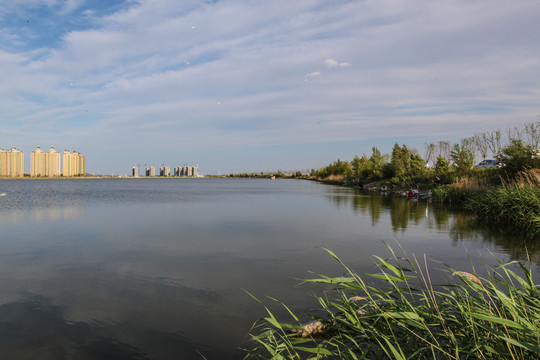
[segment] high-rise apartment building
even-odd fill
[[[195,177],[197,176],[197,167],[193,166],[184,166],[180,167],[180,166],[174,168],[174,176],[178,176]]]
[[[60,165],[60,153],[55,150],[51,145],[49,152],[43,152],[38,146],[35,151],[31,153],[31,167],[30,175],[37,177],[53,177],[60,176],[61,172]]]
[[[76,176],[85,174],[85,157],[81,154],[75,151],[71,153],[66,149],[63,154],[63,176]]]
[[[146,176],[155,176],[155,167],[153,166],[151,166],[146,168]]]
[[[137,177],[139,176],[138,174],[138,170],[139,170],[137,166],[134,166],[132,169],[132,175],[133,177]]]
[[[0,149],[0,176],[15,177],[20,177],[24,176],[24,153],[14,147],[10,150],[4,150]]]
[[[162,166],[160,169],[160,176],[169,176],[170,174],[170,167],[168,166]]]

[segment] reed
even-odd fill
[[[540,169],[531,169],[519,173],[511,178],[499,178],[500,185],[493,187],[493,182],[485,178],[463,178],[457,179],[451,184],[435,188],[432,191],[435,201],[461,204],[468,210],[476,214],[478,218],[491,222],[500,223],[510,223],[522,226],[540,232]]]
[[[485,178],[469,177],[462,177],[454,180],[454,181],[449,187],[459,190],[464,191],[481,191],[486,189],[490,187],[489,181]]]
[[[540,169],[529,169],[529,170],[518,172],[512,179],[508,180],[503,180],[503,185],[509,187],[507,186],[511,186],[521,188],[532,188],[540,186]]]
[[[290,322],[279,321],[267,307],[268,316],[255,323],[251,337],[254,346],[246,352],[246,359],[540,359],[540,293],[532,278],[530,268],[519,262],[500,263],[498,267],[488,269],[487,277],[454,269],[448,266],[448,283],[439,287],[432,284],[426,258],[420,262],[414,257],[397,257],[389,246],[392,255],[390,259],[375,257],[378,272],[361,276],[350,269],[333,252],[326,250],[345,268],[345,275],[338,277],[319,276],[304,282],[335,285],[332,297],[322,296],[318,298],[323,316],[311,316],[312,322],[304,325],[298,316],[285,306],[291,316]],[[373,286],[371,279],[382,282],[382,286]]]
[[[540,170],[536,169],[531,170],[520,173],[510,181],[504,181],[503,186],[490,189],[480,193],[471,195],[465,202],[465,207],[473,212],[479,217],[490,221],[499,222],[509,222],[532,228],[540,232]]]

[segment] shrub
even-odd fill
[[[505,170],[512,175],[516,174],[521,171],[539,167],[539,163],[540,159],[538,155],[538,150],[529,145],[524,144],[521,140],[512,139],[509,145],[503,148],[500,160],[505,164]]]

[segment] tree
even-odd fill
[[[500,129],[495,131],[487,134],[487,141],[489,149],[492,153],[493,156],[497,159],[499,159],[501,152],[501,133]]]
[[[411,154],[410,156],[409,175],[412,176],[418,176],[422,175],[425,171],[425,161],[417,154]]]
[[[425,143],[425,159],[427,163],[430,163],[435,154],[436,147],[435,144],[431,143]]]
[[[519,128],[517,126],[515,127],[506,129],[509,143],[510,142],[513,140],[523,140],[523,130]]]
[[[450,142],[446,141],[438,141],[436,145],[437,149],[437,157],[442,157],[446,160],[450,160],[451,146]]]
[[[387,176],[416,176],[420,175],[424,172],[425,168],[425,163],[423,159],[419,156],[417,151],[413,149],[408,149],[406,145],[399,146],[396,142],[393,148],[391,156],[390,167],[389,174],[384,174]]]
[[[535,149],[538,149],[540,144],[540,122],[539,120],[536,124],[532,123],[526,124],[524,128],[524,135],[526,139],[526,143]]]
[[[381,154],[377,147],[373,147],[372,150],[372,154],[369,159],[372,171],[371,173],[374,178],[381,178],[383,174],[383,166],[385,165],[386,161],[386,160],[385,156]]]
[[[474,153],[468,148],[467,143],[462,144],[454,144],[453,149],[451,153],[451,159],[452,157],[454,167],[458,173],[464,173],[471,169],[473,165],[474,161]]]
[[[366,178],[370,175],[371,169],[371,164],[369,160],[365,154],[360,158],[357,154],[354,159],[351,162],[352,172],[352,176],[358,180],[362,178]]]
[[[439,174],[443,174],[447,173],[450,169],[450,164],[444,157],[440,156],[438,156],[436,161],[435,168],[436,172]]]
[[[489,148],[487,139],[487,135],[484,133],[482,134],[478,134],[474,135],[474,142],[476,149],[482,157],[482,160],[486,160],[488,151]]]
[[[509,144],[502,149],[501,160],[505,165],[505,170],[510,174],[515,174],[520,171],[526,170],[532,168],[536,168],[539,167],[538,150],[518,139],[512,139]]]
[[[409,173],[410,167],[410,158],[411,154],[405,145],[401,146],[396,142],[392,151],[390,164],[391,164],[393,171],[396,176],[403,176]]]

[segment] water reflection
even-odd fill
[[[370,217],[372,226],[377,226],[384,214],[389,213],[391,226],[394,233],[404,233],[412,224],[416,227],[422,226],[427,229],[447,232],[454,246],[462,242],[473,240],[485,244],[494,245],[497,250],[509,255],[510,259],[526,261],[529,259],[538,265],[540,258],[540,249],[539,234],[525,229],[521,229],[506,225],[477,221],[474,216],[465,212],[461,209],[447,205],[435,203],[428,201],[418,201],[392,196],[388,194],[377,194],[341,188],[336,188],[328,193],[327,199],[339,208],[344,207],[352,207],[353,212]]]
[[[25,222],[27,219],[35,223],[50,222],[58,220],[72,220],[83,216],[85,212],[84,208],[82,207],[57,207],[37,208],[33,208],[26,211],[16,209],[0,210],[0,224],[5,225],[12,225]]]
[[[38,359],[58,359],[65,358],[88,359],[151,359],[142,350],[126,343],[115,334],[115,326],[101,323],[93,323],[73,322],[66,320],[63,308],[52,304],[50,299],[39,295],[27,294],[18,301],[6,303],[0,306],[0,346],[3,354],[16,354],[17,358]]]
[[[449,230],[449,233],[452,240],[456,244],[467,238],[472,238],[479,242],[494,245],[496,249],[509,255],[510,259],[514,260],[518,260],[526,262],[530,259],[532,263],[540,264],[540,249],[539,234],[528,230],[507,225],[495,224],[483,221],[476,221],[473,216],[461,214],[456,214],[453,216],[455,220]]]
[[[5,225],[19,223],[24,221],[25,215],[24,211],[20,210],[13,210],[9,211],[0,211],[0,223],[1,225]]]
[[[63,208],[46,208],[32,209],[30,212],[30,216],[33,221],[38,222],[42,222],[60,220],[68,220],[83,216],[84,214],[84,207],[65,207]]]

